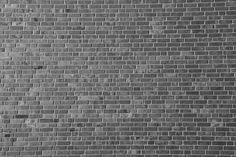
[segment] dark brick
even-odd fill
[[[20,119],[26,119],[30,116],[26,115],[15,115],[15,118]]]
[[[52,123],[53,121],[53,119],[40,119],[40,123]]]

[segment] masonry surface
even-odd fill
[[[0,7],[0,157],[236,157],[236,4],[236,0],[0,0]]]

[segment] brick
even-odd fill
[[[160,156],[164,157],[181,156],[197,156],[201,157],[218,156],[235,156],[234,129],[235,125],[233,117],[236,112],[234,102],[235,86],[235,31],[234,27],[235,9],[233,0],[227,2],[221,0],[73,0],[13,0],[8,0],[0,9],[2,18],[0,36],[1,40],[0,51],[2,53],[0,81],[0,115],[2,134],[2,139],[0,143],[0,156],[72,156]]]
[[[25,119],[28,118],[28,115],[15,115],[15,118],[23,119],[21,118]]]

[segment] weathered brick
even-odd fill
[[[158,156],[162,157],[183,156],[226,156],[231,157],[235,156],[234,130],[235,98],[235,44],[235,4],[233,0],[226,1],[220,0],[97,0],[4,0],[0,9],[1,13],[0,32],[1,43],[0,48],[1,57],[0,94],[0,115],[2,138],[0,144],[0,156],[30,156],[34,157],[49,156],[67,157],[84,156],[97,156],[101,157],[112,156]]]

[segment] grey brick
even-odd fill
[[[203,157],[217,156],[228,157],[235,157],[235,122],[234,118],[235,110],[235,51],[235,1],[229,0],[165,0],[2,0],[0,10],[1,14],[0,31],[0,98],[1,102],[0,109],[0,157],[17,156],[21,157],[26,156],[38,157],[53,156],[63,157],[92,156],[106,157],[119,156],[172,157],[176,156]]]

